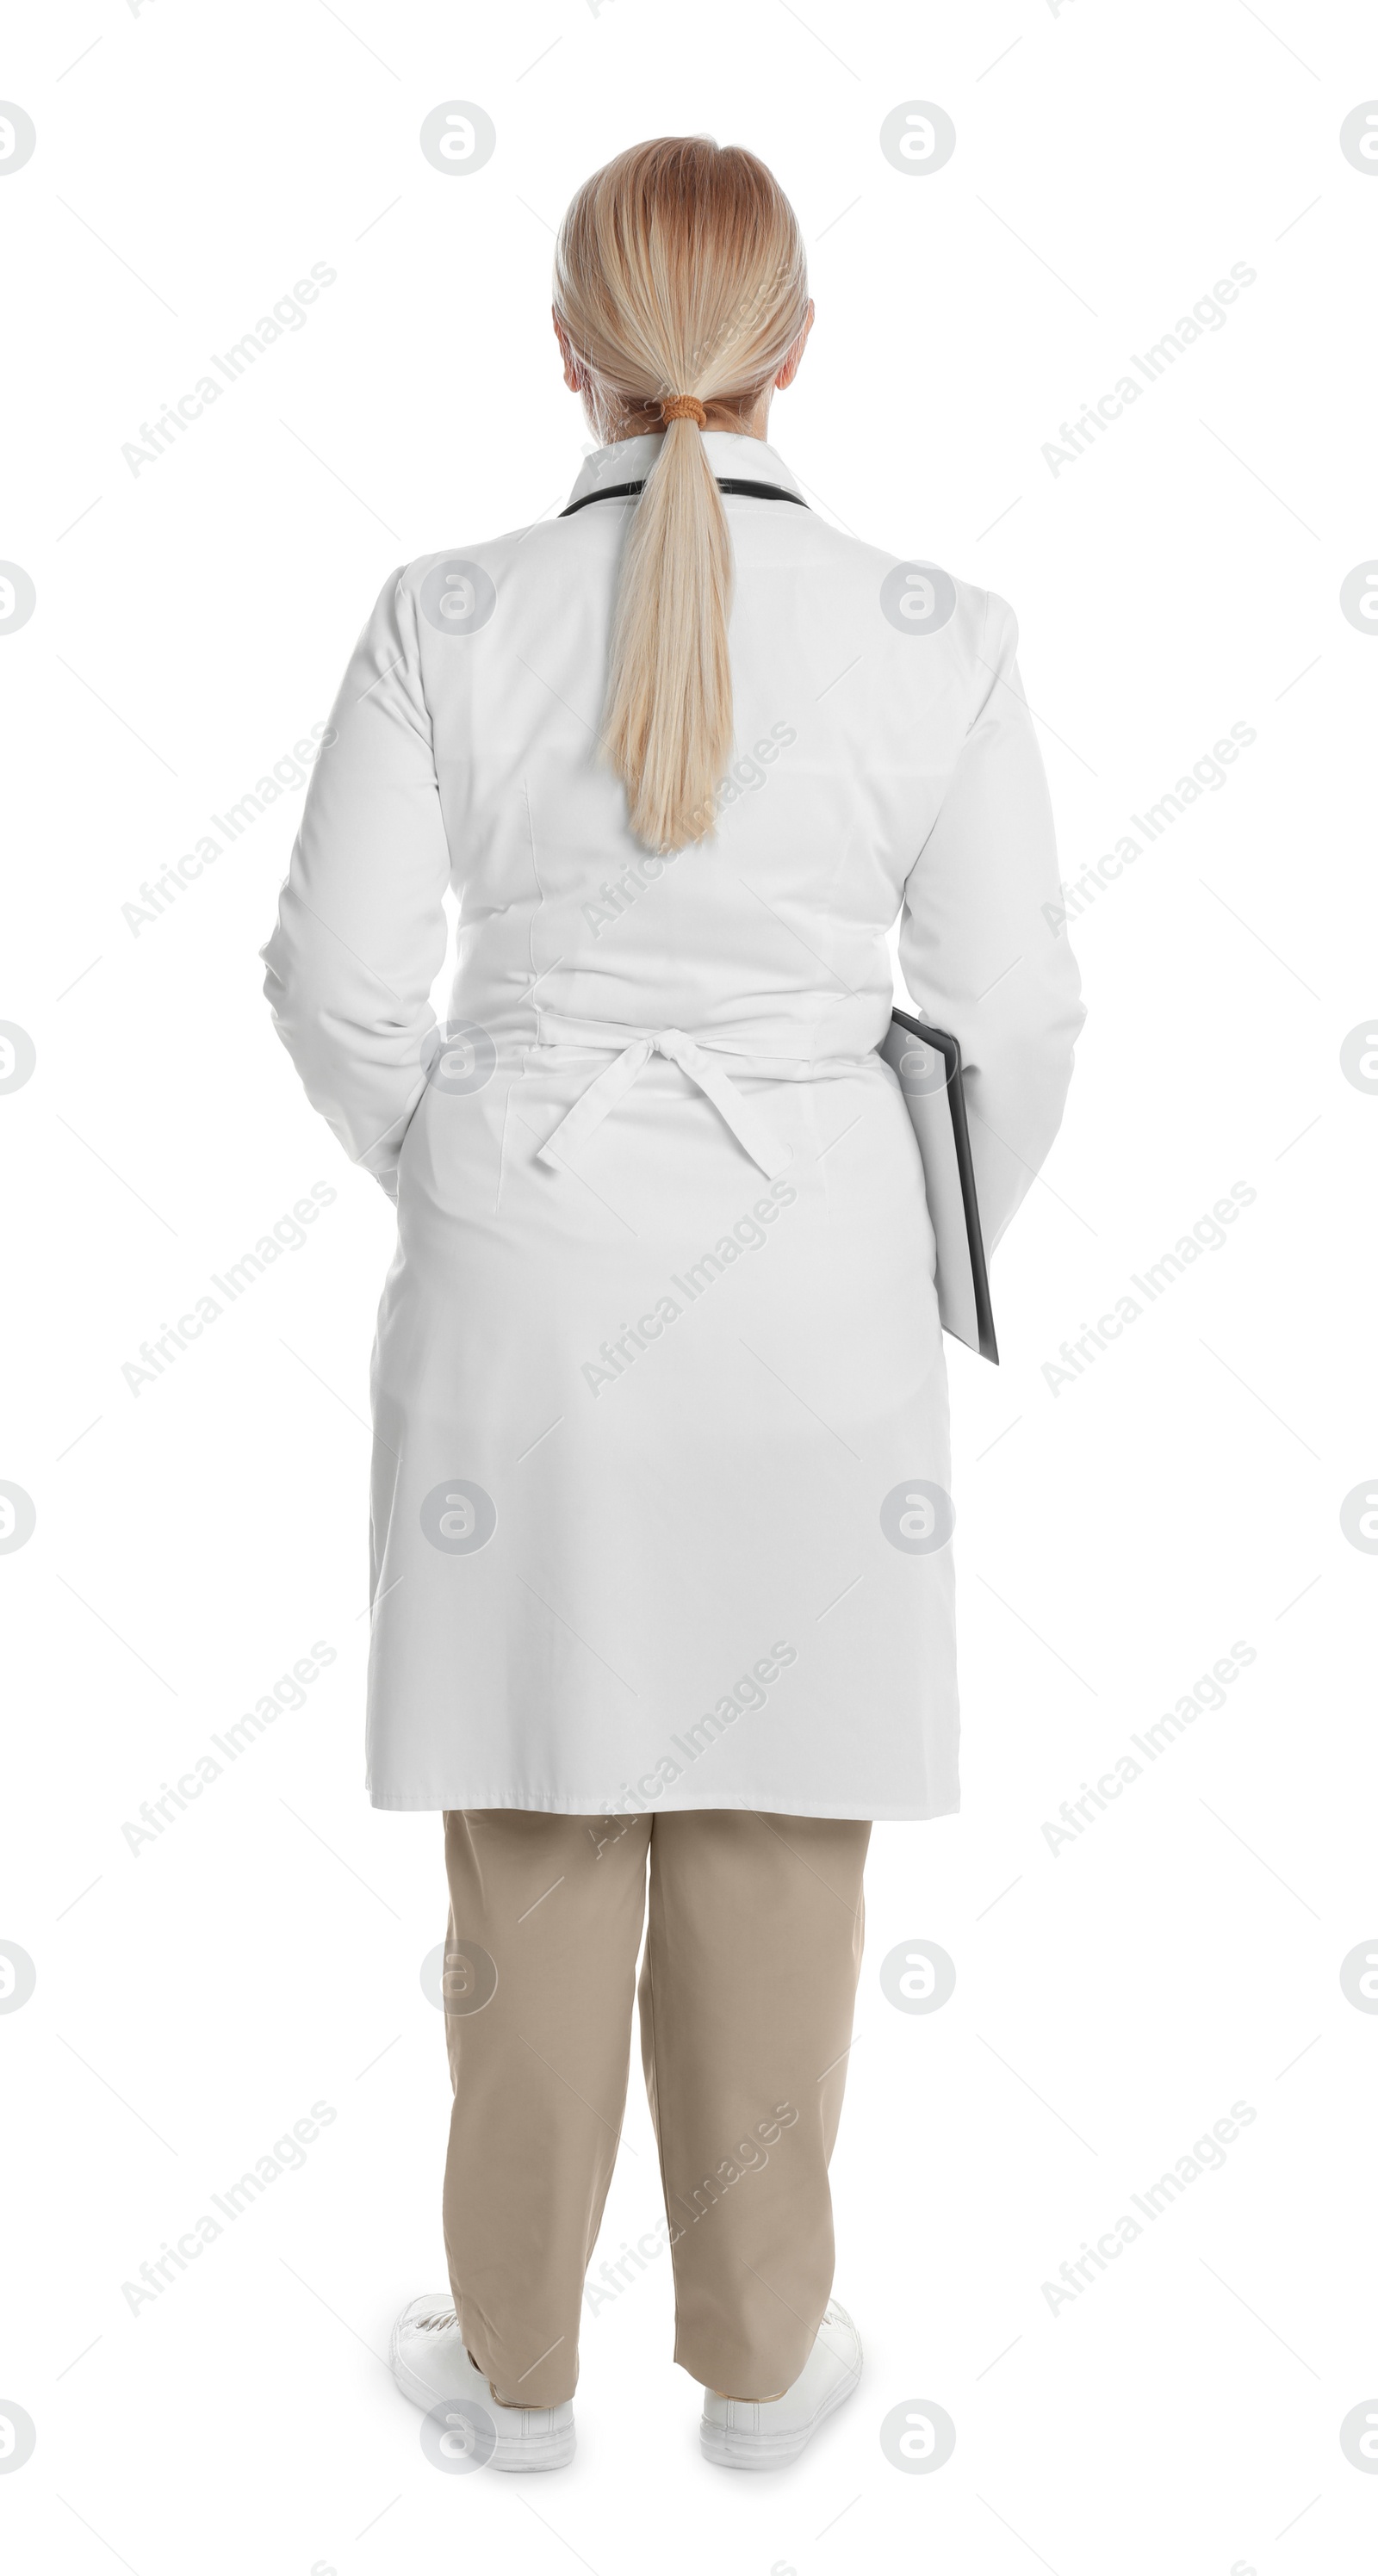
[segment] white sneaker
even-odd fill
[[[857,2328],[844,2308],[836,2300],[829,2302],[812,2351],[798,2379],[781,2397],[766,2401],[735,2399],[706,2391],[700,2433],[703,2456],[716,2464],[742,2469],[768,2469],[786,2465],[800,2456],[820,2423],[853,2393],[861,2376],[862,2350]]]
[[[473,2363],[462,2340],[453,2302],[442,2293],[416,2297],[399,2315],[392,2332],[389,2357],[394,2381],[405,2397],[428,2414],[457,2400],[454,2433],[448,2437],[442,2415],[436,2418],[436,2446],[446,2445],[441,2465],[490,2465],[501,2471],[535,2471],[564,2467],[574,2456],[576,2438],[571,2400],[550,2408],[505,2405],[495,2398],[489,2382]]]

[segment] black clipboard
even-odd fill
[[[942,1328],[987,1360],[999,1362],[961,1072],[961,1050],[956,1038],[895,1009],[880,1053],[896,1075],[919,1147],[936,1247],[936,1283]]]

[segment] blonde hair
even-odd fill
[[[775,375],[806,324],[808,293],[804,245],[793,210],[768,168],[747,150],[691,136],[650,141],[622,153],[582,185],[569,206],[558,237],[554,268],[554,307],[585,378],[586,398],[600,438],[643,411],[658,415],[660,405],[681,394],[745,415]],[[626,786],[630,827],[646,847],[665,852],[702,839],[715,827],[718,784],[732,756],[733,720],[728,634],[733,564],[726,518],[698,425],[688,415],[669,422],[625,541],[613,628],[601,749]]]

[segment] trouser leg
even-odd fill
[[[800,2374],[831,2292],[834,2249],[828,2167],[840,2115],[863,1938],[862,1875],[870,1823],[707,1810],[657,1816],[652,1826],[648,1936],[640,1989],[642,2051],[671,2227],[677,2322],[675,2356],[697,2380],[730,2396],[766,2398],[779,2394]]]
[[[521,1810],[449,1811],[444,1818],[450,1907],[445,1966],[446,2034],[454,2096],[444,2188],[444,2236],[452,2290],[466,2346],[505,2403],[549,2406],[573,2395],[584,2277],[601,2219],[625,2107],[636,1960],[641,1937],[649,1820],[557,1816]]]

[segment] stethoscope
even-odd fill
[[[715,478],[719,490],[725,494],[796,503],[806,508],[810,506],[799,495],[774,485],[758,481],[736,478]],[[644,478],[589,493],[570,503],[559,515],[570,516],[593,502],[605,499],[635,497],[643,492],[646,483]]]

